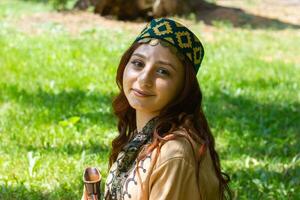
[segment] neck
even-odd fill
[[[158,113],[149,113],[141,112],[137,110],[136,111],[136,120],[137,130],[138,132],[142,130],[143,128],[147,123],[148,122],[153,118],[159,115]]]

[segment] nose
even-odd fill
[[[138,79],[137,79],[140,86],[141,87],[150,87],[154,84],[151,82],[153,82],[152,78],[153,79],[151,70],[147,69],[147,67],[143,67],[145,68],[143,69],[138,77]]]

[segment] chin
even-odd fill
[[[135,103],[129,102],[130,106],[137,111],[144,112],[151,112],[151,110],[149,110],[149,105],[139,104],[141,103]]]

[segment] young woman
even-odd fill
[[[214,140],[201,106],[202,100],[202,94],[196,76],[204,55],[204,51],[201,42],[188,28],[173,20],[165,18],[153,19],[140,34],[135,41],[122,57],[118,69],[116,78],[120,93],[115,99],[113,103],[114,112],[118,118],[118,127],[119,135],[112,141],[112,150],[109,160],[110,170],[106,181],[104,198],[114,200],[130,199],[135,200],[145,199],[156,200],[177,200],[224,199],[231,196],[228,187],[229,177],[221,171],[219,158],[215,148]]]

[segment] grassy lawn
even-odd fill
[[[82,171],[87,166],[96,166],[101,169],[104,184],[107,173],[107,165],[111,139],[117,134],[116,121],[112,113],[111,101],[118,91],[114,80],[117,66],[121,55],[140,30],[114,30],[103,27],[96,27],[77,34],[70,34],[63,25],[52,23],[39,24],[37,28],[42,30],[42,34],[31,34],[22,30],[16,21],[21,21],[23,16],[35,13],[53,12],[47,5],[13,0],[0,1],[0,199],[6,200],[17,199],[79,199],[82,191]],[[230,174],[232,179],[231,187],[238,199],[300,199],[300,56],[300,29],[288,29],[280,30],[264,29],[234,28],[227,24],[217,23],[207,31],[208,26],[202,23],[192,23],[191,29],[204,41],[206,56],[198,76],[204,95],[204,108],[216,139],[224,171]]]

